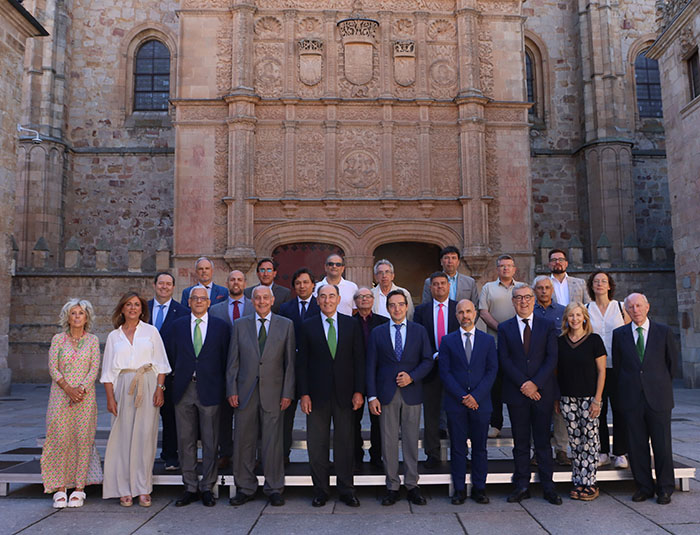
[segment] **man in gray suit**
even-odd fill
[[[259,286],[252,291],[255,313],[237,320],[233,327],[233,334],[229,349],[226,378],[228,402],[235,409],[234,476],[237,491],[230,504],[236,506],[241,505],[254,498],[258,484],[254,471],[257,438],[261,430],[262,464],[265,478],[264,491],[273,507],[285,504],[282,495],[284,484],[283,412],[290,404],[295,392],[295,344],[294,325],[291,320],[271,313],[274,297],[271,289],[267,286]]]
[[[277,264],[272,258],[264,258],[258,261],[256,271],[259,281],[259,285],[251,286],[245,289],[245,296],[251,298],[253,289],[258,286],[267,286],[272,290],[274,301],[272,312],[278,315],[280,306],[291,299],[291,291],[287,288],[274,283],[277,273]]]
[[[560,249],[553,249],[549,251],[549,266],[551,274],[550,276],[554,290],[553,301],[566,307],[571,302],[587,303],[591,301],[586,288],[586,282],[582,279],[568,276],[566,272],[568,265],[566,253]]]
[[[468,299],[474,303],[475,307],[478,305],[479,296],[476,283],[474,279],[457,271],[461,260],[459,249],[454,246],[447,246],[440,251],[440,261],[443,271],[447,274],[450,287],[449,299],[453,300],[457,302],[463,299]],[[430,277],[425,279],[422,297],[422,303],[430,302],[432,298],[430,287]]]
[[[244,292],[246,281],[245,274],[238,270],[232,270],[227,277],[228,299],[212,306],[208,313],[223,320],[232,328],[235,321],[241,317],[254,314],[254,308],[251,300],[244,296]],[[233,453],[233,440],[232,436],[233,422],[233,408],[225,399],[221,404],[218,455],[218,469],[224,469],[230,466]]]

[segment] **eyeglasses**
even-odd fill
[[[557,258],[551,258],[550,261],[552,263],[566,263],[568,259],[561,257]]]
[[[374,296],[370,294],[369,295],[361,294],[363,295],[358,295],[355,299],[361,300],[362,299],[372,299]]]
[[[262,273],[270,273],[274,271],[274,268],[259,268],[258,271]]]
[[[190,296],[190,301],[197,302],[202,302],[207,301],[210,299],[208,297],[202,296]]]
[[[523,302],[523,301],[527,302],[531,301],[534,297],[534,295],[516,295],[518,296],[513,296],[512,299],[518,302]]]
[[[341,267],[345,264],[342,262],[327,262],[326,265],[330,267]]]

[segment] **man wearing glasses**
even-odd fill
[[[404,288],[399,287],[393,282],[395,277],[393,264],[388,259],[381,259],[375,263],[373,271],[377,285],[371,291],[374,297],[374,303],[371,311],[387,318],[391,317],[387,308],[387,296],[392,291],[399,290],[403,291],[406,296],[408,303],[408,308],[407,319],[413,320],[414,307],[410,293]]]
[[[289,289],[274,283],[277,273],[277,264],[270,258],[264,258],[258,261],[256,272],[259,280],[259,285],[251,286],[245,289],[244,293],[247,298],[252,299],[252,292],[255,287],[260,285],[270,287],[274,297],[274,303],[272,309],[272,313],[279,314],[280,306],[291,299],[291,293]]]
[[[325,285],[330,284],[338,287],[340,295],[340,301],[337,308],[337,312],[346,315],[351,316],[356,308],[354,301],[354,296],[358,289],[358,287],[354,282],[344,279],[343,276],[345,269],[345,263],[343,258],[337,254],[332,254],[326,259],[325,266],[326,277],[316,284],[314,295],[317,296],[318,290]]]
[[[550,276],[554,290],[554,301],[559,304],[565,306],[572,302],[589,303],[590,299],[586,290],[586,282],[582,279],[568,276],[566,272],[568,265],[568,261],[565,252],[560,249],[553,249],[549,251],[549,266],[551,274]]]
[[[552,481],[552,459],[550,443],[550,430],[554,402],[559,393],[554,372],[557,364],[557,347],[556,330],[552,322],[534,314],[535,297],[533,289],[528,284],[517,284],[513,290],[512,300],[516,316],[498,325],[498,351],[499,365],[503,373],[503,399],[507,405],[511,422],[514,444],[513,451],[514,465],[513,482],[516,490],[506,500],[514,504],[530,497],[529,485],[530,479],[530,435],[533,437],[540,479],[543,489],[543,496],[550,504],[559,505],[563,502],[555,490]]]

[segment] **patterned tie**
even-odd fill
[[[472,345],[470,340],[471,334],[471,332],[466,332],[465,335],[465,341],[464,345],[465,353],[468,364],[469,364],[471,360],[472,350]]]
[[[636,345],[636,349],[641,363],[644,359],[644,353],[645,349],[644,342],[644,328],[640,326],[636,328],[638,335]]]
[[[442,338],[445,334],[445,323],[444,318],[445,320],[444,313],[443,309],[445,304],[440,303],[437,318],[437,347],[439,348]]]
[[[161,304],[157,306],[159,307],[157,314],[155,322],[155,326],[160,332],[164,319],[164,309],[165,305]]]
[[[395,330],[396,328],[395,335],[395,341],[394,348],[397,359],[399,361],[401,360],[403,351],[403,346],[401,333],[401,329],[402,325],[398,324],[394,324]]]
[[[195,326],[194,330],[193,343],[195,355],[197,358],[203,346],[202,335],[200,328],[200,323],[202,323],[202,319],[198,318],[195,321]]]
[[[303,318],[304,320],[307,309],[307,301],[303,301],[302,299],[301,304],[301,311],[300,316],[302,320]]]
[[[265,328],[265,324],[266,318],[259,318],[261,325],[258,334],[258,338],[260,353],[262,355],[267,337],[267,333]]]
[[[331,355],[333,359],[335,358],[337,346],[337,337],[336,330],[334,326],[333,318],[326,318],[326,320],[329,324],[328,333],[328,344]]]
[[[529,323],[529,317],[522,320],[525,324],[525,327],[523,333],[523,345],[526,356],[529,352],[531,337],[531,329]]]
[[[232,321],[234,321],[240,318],[240,312],[239,305],[240,301],[236,299],[233,304]]]

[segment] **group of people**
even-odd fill
[[[515,280],[515,260],[506,254],[497,259],[498,280],[485,283],[479,294],[474,279],[459,273],[460,251],[451,245],[440,252],[441,269],[426,279],[421,304],[414,307],[410,293],[394,283],[394,265],[383,259],[374,264],[375,288],[360,287],[344,278],[345,259],[334,253],[325,260],[325,277],[318,283],[309,268],[299,268],[292,277],[293,292],[275,283],[277,267],[270,257],[257,262],[258,284],[246,287],[246,276],[239,270],[230,271],[226,288],[213,283],[213,262],[203,256],[194,264],[199,283],[183,290],[180,303],[173,299],[175,279],[169,272],[156,274],[153,300],[128,291],[116,305],[100,371],[112,423],[102,473],[94,442],[97,412],[94,387],[100,368],[99,340],[90,331],[95,312],[87,300],[70,300],[59,315],[62,331],[53,338],[48,358],[52,382],[47,421],[47,435],[41,462],[45,491],[54,494],[54,508],[82,506],[85,485],[103,482],[103,498],[119,498],[121,506],[150,506],[159,412],[163,427],[161,456],[167,470],[181,470],[185,491],[174,505],[183,507],[197,500],[212,507],[218,470],[232,463],[236,492],[229,502],[237,507],[255,498],[259,484],[254,470],[259,461],[264,475],[263,491],[272,506],[283,506],[285,465],[289,460],[297,404],[306,416],[308,456],[313,486],[312,506],[322,508],[330,497],[330,440],[340,502],[359,507],[353,480],[354,470],[364,459],[360,424],[366,402],[371,422],[370,462],[385,471],[387,491],[380,503],[388,507],[400,499],[399,439],[408,501],[419,506],[426,503],[418,484],[419,427],[423,410],[425,467],[429,471],[440,464],[441,416],[444,410],[450,441],[454,505],[466,501],[467,441],[471,442],[471,500],[486,505],[487,439],[499,435],[503,424],[502,403],[507,405],[513,434],[514,486],[509,503],[530,498],[531,463],[536,464],[545,499],[554,505],[563,503],[553,486],[552,427],[556,462],[573,465],[571,499],[590,500],[597,498],[596,467],[613,462],[622,469],[629,463],[638,489],[631,499],[640,502],[656,495],[659,504],[670,503],[674,485],[670,427],[676,350],[670,328],[648,320],[649,303],[643,294],[632,293],[621,303],[613,299],[615,286],[612,274],[597,270],[587,281],[568,276],[566,253],[556,248],[549,253],[550,276],[538,276],[532,286]],[[607,407],[612,407],[614,440],[611,457],[607,421]],[[197,474],[197,440],[202,450],[201,479]],[[649,438],[653,446],[656,483],[652,479]]]

